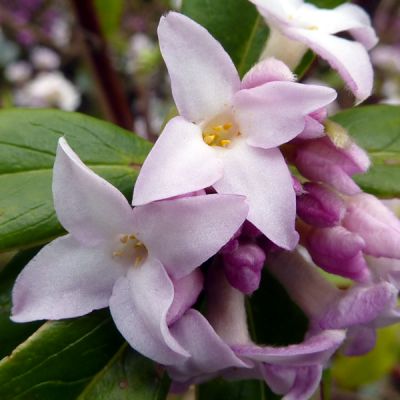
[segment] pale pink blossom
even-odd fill
[[[133,204],[140,205],[212,186],[219,193],[233,193],[247,196],[250,207],[248,220],[279,246],[290,249],[296,245],[298,237],[294,227],[295,215],[295,195],[290,173],[278,146],[289,141],[305,130],[309,114],[321,109],[335,99],[336,93],[331,88],[295,83],[291,71],[282,63],[272,58],[253,68],[241,81],[232,60],[217,41],[201,26],[183,15],[172,12],[161,19],[158,30],[161,51],[170,75],[173,95],[180,115],[169,122],[145,162],[134,189]]]
[[[109,306],[117,327],[133,348],[162,364],[173,364],[190,356],[169,333],[169,325],[177,319],[195,302],[202,287],[202,276],[196,268],[219,250],[234,234],[246,218],[248,208],[242,196],[212,194],[186,197],[154,203],[132,209],[125,197],[113,186],[86,167],[62,137],[58,146],[53,176],[54,203],[59,221],[69,233],[53,241],[42,249],[28,264],[17,278],[13,291],[12,319],[18,323],[40,319],[61,319],[81,316],[95,310]]]
[[[279,35],[279,47],[290,54],[297,50],[303,55],[302,48],[308,47],[328,62],[342,77],[359,102],[363,101],[371,94],[373,83],[373,70],[367,51],[376,45],[378,41],[374,30],[371,26],[370,18],[364,10],[358,6],[346,3],[332,9],[320,9],[313,5],[300,0],[250,0],[257,8],[271,29],[274,40],[270,43],[277,42],[276,35]],[[347,31],[355,40],[349,40],[335,35]],[[300,47],[292,42],[299,42]]]

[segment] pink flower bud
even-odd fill
[[[348,199],[348,205],[346,215],[343,221],[343,226],[362,237],[366,244],[364,252],[370,255],[377,257],[400,258],[400,222],[396,216],[379,200],[373,196],[365,193],[363,193]]]
[[[340,191],[346,194],[355,194],[360,192],[360,187],[350,178],[354,174],[364,172],[368,169],[370,162],[365,152],[354,143],[345,149],[336,147],[328,138],[319,139],[306,141],[298,145],[294,163],[302,175],[311,180],[324,182],[331,185]]]
[[[343,276],[361,282],[366,281],[369,277],[369,271],[365,260],[362,253],[365,246],[364,240],[359,236],[348,231],[340,226],[330,228],[314,229],[308,237],[307,247],[314,262],[319,266],[328,272]]]
[[[230,253],[226,253],[223,257],[225,274],[229,282],[232,286],[246,294],[250,294],[258,288],[260,282],[262,269],[266,258],[265,254],[261,248],[254,244],[244,244],[239,246],[236,250]]]
[[[345,212],[345,205],[343,200],[331,190],[325,186],[315,183],[308,183],[304,185],[305,193],[297,197],[297,215],[307,223],[320,228],[334,226],[339,224],[343,217]]]

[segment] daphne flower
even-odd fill
[[[252,342],[249,335],[243,294],[230,286],[224,277],[222,269],[214,266],[211,270],[206,284],[207,319],[195,310],[188,310],[171,328],[171,332],[178,342],[190,352],[191,357],[169,367],[168,372],[175,381],[187,384],[198,383],[219,375],[232,379],[264,379],[274,392],[285,395],[285,400],[308,400],[319,384],[323,367],[344,339],[344,330],[327,330],[311,335],[301,343],[283,347],[261,346]]]
[[[344,4],[332,9],[320,9],[313,5],[306,3],[302,0],[249,0],[256,5],[272,30],[271,39],[271,45],[274,45],[274,41],[278,41],[280,48],[290,53],[290,49],[299,48],[293,42],[298,42],[310,48],[328,62],[340,74],[356,97],[359,102],[364,100],[371,94],[373,82],[373,72],[367,51],[376,45],[377,38],[370,22],[369,16],[358,6],[351,4]],[[334,35],[341,32],[348,32],[356,41],[348,40]],[[267,47],[266,56],[274,55]]]
[[[268,60],[248,73],[241,82],[232,61],[219,43],[202,27],[185,16],[172,12],[161,19],[158,30],[161,51],[170,74],[173,95],[181,117],[177,117],[170,121],[144,164],[134,190],[133,204],[138,205],[175,196],[211,186],[219,193],[233,193],[245,195],[248,199],[250,207],[248,219],[269,238],[281,247],[293,249],[299,237],[294,229],[295,211],[295,195],[289,170],[277,146],[289,141],[304,130],[308,114],[318,110],[334,100],[336,93],[330,88],[295,83],[289,69],[282,63],[276,60]]]
[[[65,140],[60,138],[54,168],[53,185],[54,203],[58,218],[69,234],[55,240],[41,250],[19,275],[13,290],[13,321],[21,322],[43,319],[58,319],[75,317],[109,306],[117,327],[135,349],[163,364],[170,364],[189,355],[169,333],[168,322],[174,321],[195,300],[180,287],[189,287],[196,297],[199,292],[199,278],[192,274],[195,268],[217,252],[230,238],[246,218],[248,208],[242,196],[212,195],[195,196],[160,202],[132,209],[126,199],[117,189],[86,167],[68,145]]]

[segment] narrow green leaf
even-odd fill
[[[299,81],[305,74],[312,64],[316,57],[316,55],[310,50],[308,50],[304,55],[301,60],[299,64],[297,66],[294,73]]]
[[[0,273],[0,359],[10,354],[13,349],[22,342],[29,337],[32,333],[36,331],[42,323],[40,322],[35,322],[22,324],[18,323],[14,323],[10,320],[11,302],[11,292],[16,278],[19,272],[36,253],[38,249],[33,249],[17,254]]]
[[[149,143],[131,133],[111,124],[81,114],[52,110],[27,110],[16,109],[0,111],[0,251],[30,246],[48,241],[64,232],[58,222],[53,207],[51,188],[52,171],[58,138],[64,135],[71,146],[88,166],[116,186],[129,198],[139,169],[151,147]]]
[[[161,400],[165,398],[168,392],[169,386],[169,379],[166,373],[161,371],[154,362],[144,357],[130,348],[125,344],[107,365],[96,376],[78,398],[78,400],[128,400],[132,399],[139,400]]]
[[[258,60],[268,35],[268,31],[263,20],[256,10],[255,6],[247,0],[183,0],[182,12],[205,27],[222,45],[231,57],[238,69],[242,76]]]
[[[120,347],[123,340],[115,328],[108,311],[102,310],[82,318],[53,322],[47,322],[40,328],[25,342],[16,348],[10,356],[3,359],[0,363],[0,399],[5,400],[30,400],[34,399],[47,400],[71,400],[75,398],[98,372],[102,369]]]
[[[377,105],[350,109],[336,114],[332,119],[343,126],[361,147],[368,151],[372,162],[370,170],[365,174],[361,174],[354,177],[357,183],[366,191],[381,197],[400,197],[400,106]]]

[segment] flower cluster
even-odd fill
[[[298,83],[288,66],[276,58],[264,58],[241,79],[232,61],[222,47],[204,28],[181,14],[171,12],[161,19],[158,30],[161,51],[170,75],[173,95],[179,115],[168,122],[141,169],[133,194],[133,209],[120,192],[85,166],[63,138],[59,140],[53,179],[54,203],[58,218],[68,233],[43,248],[18,277],[13,292],[13,320],[18,322],[76,317],[109,306],[115,325],[133,348],[166,367],[177,389],[219,376],[231,379],[261,379],[287,400],[308,399],[320,382],[322,370],[338,347],[344,343],[347,354],[360,354],[373,348],[376,328],[396,321],[400,315],[396,305],[400,282],[400,227],[398,219],[382,202],[361,190],[351,177],[369,168],[369,157],[333,122],[326,120],[326,107],[336,98],[336,91],[326,87]],[[299,0],[275,1],[252,0],[275,31],[310,47],[337,68],[359,101],[369,96],[372,85],[372,73],[366,50],[375,45],[376,39],[367,16],[356,6],[344,5],[332,10],[320,10]],[[245,297],[258,289],[265,261],[269,271],[284,287],[309,319],[308,330],[302,342],[279,347],[254,342],[248,332]],[[353,285],[341,291],[321,274],[320,269],[352,279]],[[199,293],[204,293],[205,307],[202,314],[195,308]],[[332,35],[341,31],[349,31],[356,43]]]

